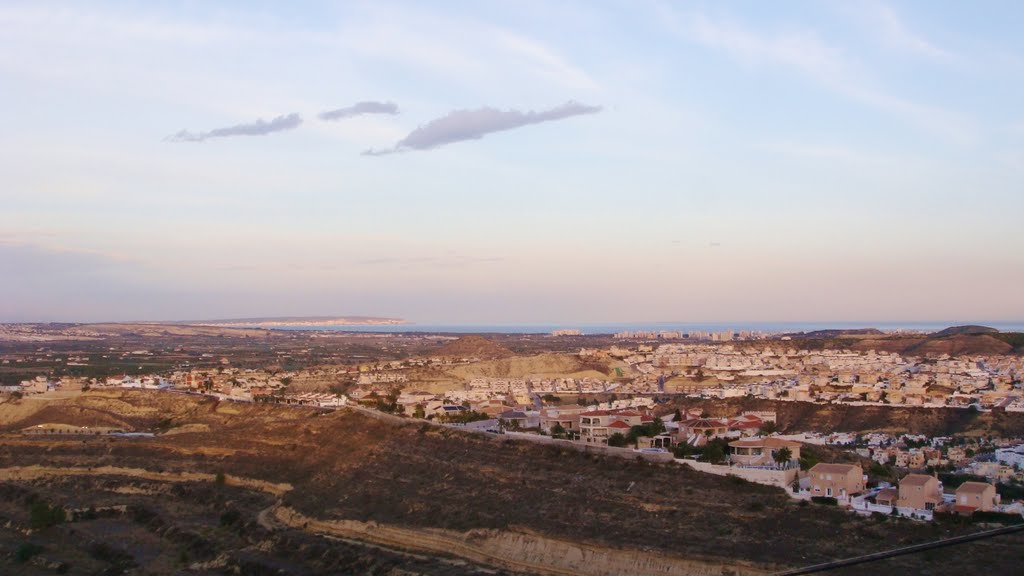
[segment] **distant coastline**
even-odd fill
[[[242,327],[269,327],[280,330],[305,330],[394,333],[441,333],[464,334],[476,333],[513,334],[546,334],[559,329],[578,329],[585,335],[613,334],[628,331],[725,331],[729,330],[771,333],[776,334],[810,332],[821,330],[875,328],[887,333],[902,332],[934,333],[954,325],[981,324],[995,328],[1003,332],[1024,332],[1024,321],[1010,322],[873,322],[741,322],[691,323],[673,322],[577,324],[568,323],[550,324],[423,324],[402,321],[396,323],[319,325],[288,323],[270,325],[243,324]]]
[[[395,318],[350,316],[343,317],[288,317],[254,318],[177,322],[174,324],[185,324],[199,326],[234,327],[271,328],[288,329],[305,329],[339,327],[372,326],[396,326],[408,324],[406,320]]]

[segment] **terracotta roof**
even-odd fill
[[[922,474],[909,474],[900,481],[900,485],[917,486],[923,486],[935,477]]]
[[[633,411],[621,411],[623,412],[618,412],[617,415],[628,417],[642,416],[641,415],[641,414],[637,412]]]
[[[613,414],[611,411],[603,410],[595,410],[593,411],[583,412],[578,415],[582,416],[605,416]]]
[[[608,428],[627,429],[632,428],[628,423],[618,420],[617,420],[607,425]]]
[[[682,424],[690,428],[716,428],[727,427],[726,423],[716,419],[702,418],[698,419],[688,420]]]
[[[862,474],[862,470],[859,466],[846,464],[824,463],[818,463],[810,469],[810,473],[816,473],[847,474],[855,470],[859,470]]]
[[[885,488],[878,492],[876,496],[876,503],[878,500],[891,501],[898,499],[898,493],[897,489],[893,488]]]
[[[729,423],[729,428],[740,429],[754,429],[758,428],[762,426],[762,422],[758,420],[756,421],[737,419]]]
[[[984,493],[992,485],[987,483],[972,481],[968,481],[959,486],[956,491],[958,493],[962,492],[969,493]]]

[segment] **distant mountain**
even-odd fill
[[[990,327],[975,325],[966,325],[964,326],[956,326],[947,328],[932,334],[932,337],[945,337],[963,335],[998,334],[999,330]]]
[[[182,324],[212,326],[257,326],[264,327],[287,326],[335,326],[358,325],[399,325],[406,324],[406,320],[393,318],[358,316],[307,316],[305,317],[275,317],[230,319],[176,322],[172,324]]]
[[[786,335],[795,338],[806,338],[810,339],[829,338],[835,338],[843,336],[871,336],[884,334],[882,331],[874,328],[862,328],[860,329],[827,329],[808,332],[793,333]]]

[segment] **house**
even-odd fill
[[[899,482],[899,497],[896,505],[902,508],[910,508],[918,510],[932,510],[943,501],[943,494],[942,485],[936,477],[922,474],[909,474]]]
[[[992,511],[998,506],[1000,498],[994,485],[983,482],[968,481],[960,485],[956,491],[956,501],[952,511],[959,514],[971,514],[976,511]]]
[[[764,421],[758,417],[750,414],[745,414],[729,421],[728,426],[730,431],[738,431],[744,436],[752,436],[757,434],[764,425]]]
[[[450,417],[457,416],[469,410],[465,406],[448,404],[444,404],[433,409],[433,414],[439,417]]]
[[[861,465],[818,463],[809,470],[811,491],[813,496],[833,497],[839,500],[846,500],[851,496],[863,492],[865,487],[865,477]]]
[[[899,492],[897,488],[885,488],[876,493],[875,500],[876,504],[888,506],[896,506],[899,496]]]
[[[579,431],[580,418],[579,413],[571,410],[557,409],[546,409],[541,412],[540,426],[542,430],[548,433],[552,433],[556,425],[559,426],[568,433]]]
[[[966,460],[967,460],[966,452],[965,448],[961,447],[952,446],[948,448],[947,457],[949,461],[955,464],[958,464]]]
[[[781,449],[786,448],[790,450],[790,456],[789,463],[799,459],[801,443],[777,438],[769,437],[765,438],[743,439],[730,442],[729,446],[731,451],[730,460],[733,464],[741,466],[776,466],[775,455]]]
[[[679,430],[680,440],[686,440],[695,436],[704,436],[708,438],[724,436],[728,433],[728,422],[721,419],[705,418],[698,418],[684,421],[680,423]]]
[[[641,425],[642,417],[640,413],[629,411],[618,412],[606,410],[594,410],[579,414],[580,441],[590,443],[607,444],[607,438],[616,432],[626,434],[632,426]]]
[[[527,412],[516,410],[509,410],[498,415],[498,420],[506,426],[513,428],[531,428],[539,425],[539,420],[535,417],[531,418]]]

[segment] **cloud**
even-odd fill
[[[392,102],[385,102],[363,101],[350,106],[323,112],[318,115],[321,120],[328,121],[333,121],[366,114],[389,114],[393,115],[398,113],[398,106]]]
[[[259,136],[294,129],[302,124],[302,117],[296,113],[275,117],[268,122],[258,118],[255,122],[214,129],[204,132],[194,133],[183,130],[165,138],[165,141],[174,142],[201,142],[211,138],[215,138],[239,136]]]
[[[449,268],[463,268],[483,264],[499,263],[507,260],[502,256],[468,256],[453,254],[448,254],[443,256],[423,256],[393,257],[389,256],[368,258],[360,260],[356,263],[365,266],[395,266],[403,269],[415,266]]]
[[[666,12],[670,24],[683,36],[701,45],[723,51],[736,60],[748,65],[772,64],[792,69],[836,93],[902,119],[954,142],[969,143],[977,139],[978,128],[972,120],[961,115],[941,108],[908,100],[890,93],[880,86],[851,58],[813,33],[762,34],[731,22],[713,20],[701,14],[679,17],[673,12]]]
[[[908,28],[898,14],[888,6],[880,3],[875,6],[874,16],[886,38],[894,45],[931,58],[942,60],[950,60],[956,58],[954,54],[936,45]],[[862,4],[860,8],[866,7]]]
[[[603,109],[599,106],[591,106],[571,101],[547,110],[539,111],[500,110],[488,107],[471,110],[456,110],[417,128],[400,141],[391,149],[365,151],[363,155],[379,155],[416,150],[428,150],[456,142],[480,139],[488,134],[540,123],[560,120],[579,115],[598,113]]]

